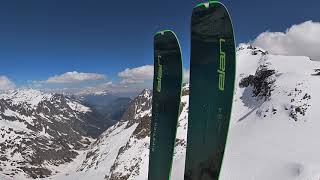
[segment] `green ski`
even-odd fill
[[[154,74],[153,89],[152,112],[150,144],[149,172],[148,177],[149,180],[166,180],[170,179],[176,134],[180,105],[182,78],[182,60],[180,46],[176,36],[172,31],[166,30],[156,34],[154,38]]]
[[[202,3],[196,6],[193,10],[191,26],[191,51],[190,74],[190,95],[189,99],[190,103],[189,109],[188,130],[187,149],[185,171],[184,180],[218,180],[223,158],[227,137],[232,108],[234,90],[236,62],[235,53],[235,43],[233,29],[231,19],[225,6],[221,2],[213,1],[208,3]]]

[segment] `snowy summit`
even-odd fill
[[[298,56],[288,56],[274,55],[265,50],[248,45],[242,44],[237,49],[237,77],[232,118],[220,180],[240,180],[249,179],[268,180],[272,179],[279,180],[318,180],[320,176],[320,159],[318,155],[320,143],[316,137],[320,136],[319,108],[320,96],[318,92],[320,83],[320,62],[312,61],[308,57]],[[120,121],[105,131],[91,144],[78,149],[69,160],[64,162],[57,167],[51,165],[46,169],[55,170],[51,174],[51,179],[58,180],[74,179],[117,180],[123,179],[130,180],[146,180],[148,171],[151,110],[152,94],[151,90],[145,90],[132,101]],[[181,103],[182,110],[179,119],[172,173],[172,180],[183,180],[188,119],[189,93],[189,85],[185,84],[183,88]],[[28,104],[28,107],[35,107],[45,100],[52,101],[55,96],[38,92],[31,93],[35,97],[32,102],[25,92],[20,95],[1,95],[0,102],[1,108],[8,107],[10,103],[20,105]],[[74,101],[66,99],[66,104],[70,110],[70,116],[74,116],[81,120],[79,112],[90,113],[88,109]],[[74,142],[83,142],[84,136],[75,140],[66,142],[70,147],[75,146]],[[3,119],[8,117],[8,110],[0,112]],[[37,133],[49,136],[40,132],[47,132],[40,128]],[[14,167],[3,169],[7,172],[11,172]],[[11,180],[9,174],[1,179]],[[32,115],[24,120],[31,122]],[[42,119],[48,119],[49,115],[44,115]],[[55,115],[63,119],[63,115]],[[18,117],[25,117],[21,115],[14,115]],[[30,174],[26,173],[26,177],[30,177]]]

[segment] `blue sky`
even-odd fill
[[[68,72],[89,73],[95,73],[106,77],[91,81],[90,77],[85,84],[78,84],[74,87],[92,86],[109,82],[118,83],[124,79],[118,75],[127,68],[134,68],[153,63],[153,34],[162,29],[172,29],[176,32],[181,42],[185,66],[188,70],[189,64],[190,30],[190,20],[192,8],[201,1],[171,0],[151,1],[144,0],[134,1],[116,1],[96,0],[92,1],[84,0],[59,0],[51,1],[35,0],[21,1],[12,0],[0,2],[0,76],[6,76],[18,87],[28,86],[39,83],[46,87],[52,87],[45,83],[50,77],[62,75]],[[320,20],[319,12],[320,2],[316,0],[311,0],[307,2],[295,1],[281,1],[271,0],[267,1],[247,0],[227,0],[223,1],[229,9],[234,25],[237,43],[252,41],[261,33],[268,30],[272,32],[283,31],[292,26],[309,20]],[[53,87],[73,87],[64,82]],[[139,73],[140,68],[133,72],[129,69],[127,73]],[[146,84],[138,80],[141,87]]]

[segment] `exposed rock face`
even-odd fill
[[[85,160],[82,165],[78,170],[80,172],[94,172],[98,173],[104,168],[104,179],[111,180],[140,179],[146,178],[147,170],[149,159],[149,143],[152,101],[152,91],[145,89],[131,103],[129,107],[123,116],[122,121],[113,126],[102,135],[99,138],[94,144],[92,144]],[[180,152],[185,149],[186,145],[185,135],[187,126],[186,125],[186,121],[188,109],[188,102],[189,88],[187,83],[183,88],[182,96],[181,111],[179,119],[179,124],[176,143],[176,150],[175,154],[179,157],[184,155]]]
[[[0,95],[0,163],[3,174],[13,177],[18,174],[20,175],[24,173],[28,176],[34,178],[48,177],[53,174],[48,165],[56,166],[60,164],[71,162],[78,154],[76,151],[85,147],[91,142],[85,138],[90,136],[95,137],[102,131],[98,127],[94,127],[95,116],[88,107],[84,106],[77,101],[61,95],[55,94],[48,94],[33,90],[21,90]]]
[[[273,55],[262,49],[242,44],[237,51],[237,77],[234,104],[224,161],[220,176],[220,180],[233,179],[253,179],[266,180],[273,179],[290,180],[319,179],[320,165],[320,159],[318,155],[320,146],[318,140],[320,123],[319,118],[320,114],[319,107],[320,97],[319,88],[320,80],[317,74],[320,66],[319,62],[314,62],[306,57],[285,56]],[[149,141],[152,99],[150,90],[144,90],[137,98],[133,99],[124,114],[121,121],[109,128],[91,144],[83,157],[76,160],[80,165],[76,166],[75,170],[66,172],[57,177],[49,177],[55,180],[75,179],[82,180],[92,179],[97,180],[147,180],[149,156]],[[2,114],[0,122],[6,122],[6,125],[2,125],[0,144],[2,144],[0,158],[0,170],[8,175],[18,173],[25,172],[32,177],[48,176],[55,173],[54,169],[46,168],[46,164],[68,163],[78,152],[72,149],[80,149],[88,143],[82,135],[87,133],[85,126],[75,126],[70,122],[63,127],[42,122],[35,123],[33,118],[38,112],[33,113],[33,108],[18,108],[14,110],[20,114],[32,113],[30,118],[7,111],[12,107],[12,102],[4,98],[0,98],[0,114]],[[189,93],[188,83],[183,88],[181,102],[181,113],[179,119],[176,140],[171,179],[176,180],[183,180],[188,121]],[[68,105],[69,101],[66,97],[66,102],[60,107],[69,112],[67,105],[74,111],[73,116],[54,109],[55,105],[47,104],[40,112],[47,114],[56,111],[52,114],[53,118],[39,116],[56,124],[63,122],[72,117],[82,120],[80,117],[89,115],[93,111],[77,111],[82,106]],[[10,171],[6,162],[21,164],[19,149],[24,149],[21,156],[41,154],[40,158],[33,158],[36,164],[28,163]],[[54,153],[43,160],[42,156],[44,152]],[[34,149],[29,149],[29,145],[41,147],[34,153]],[[45,125],[50,125],[50,129],[56,128],[57,132],[50,130]],[[71,135],[61,134],[60,130]],[[12,146],[8,143],[17,142]],[[21,123],[17,127],[14,123]],[[40,153],[41,149],[48,149]],[[51,135],[56,137],[50,139]],[[42,162],[42,166],[38,165]]]
[[[257,179],[261,180],[278,179],[286,180],[297,179],[318,179],[320,170],[320,159],[318,155],[319,143],[316,137],[320,136],[319,130],[320,124],[318,120],[320,115],[319,106],[320,97],[319,92],[320,78],[313,73],[319,73],[313,69],[320,67],[319,62],[312,62],[308,57],[283,56],[273,55],[262,49],[242,44],[237,51],[237,77],[234,104],[226,150],[220,179]],[[94,143],[90,146],[87,157],[73,177],[78,178],[77,174],[83,175],[79,179],[84,180],[94,176],[98,180],[143,180],[147,179],[148,170],[151,110],[151,91],[145,90],[138,97],[134,99],[120,122],[110,128]],[[183,88],[181,103],[181,113],[179,119],[171,179],[180,180],[184,178],[184,168],[187,130],[189,88],[187,83]]]
[[[253,95],[256,97],[258,96],[262,98],[267,99],[271,96],[271,92],[273,91],[273,87],[272,87],[275,81],[275,76],[271,76],[275,74],[275,70],[269,69],[268,70],[268,66],[264,65],[261,65],[257,70],[255,74],[256,75],[250,75],[244,78],[240,81],[239,86],[240,88],[244,88],[250,86],[253,88],[252,91]]]
[[[152,97],[152,93],[150,90],[146,89],[145,89],[133,100],[128,108],[125,112],[122,118],[123,121],[127,121],[129,122],[128,126],[130,126],[135,123],[140,122],[140,118],[144,117],[145,116],[151,116]]]

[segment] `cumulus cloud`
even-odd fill
[[[144,66],[138,67],[130,69],[131,68],[128,68],[123,71],[118,73],[118,76],[122,79],[120,83],[123,84],[131,84],[144,83],[145,81],[152,80],[153,78],[153,73],[154,69],[152,65],[146,65]]]
[[[253,45],[266,49],[275,54],[288,55],[307,56],[315,60],[320,61],[320,51],[319,53],[320,45],[320,22],[307,21],[300,24],[294,25],[286,30],[285,32],[265,32],[261,34],[253,41]]]
[[[3,91],[15,89],[16,86],[15,85],[12,81],[8,80],[10,79],[5,76],[0,76],[0,91]]]
[[[139,67],[130,69],[128,68],[123,71],[118,73],[118,76],[122,78],[122,79],[120,82],[120,84],[134,84],[143,83],[146,81],[153,80],[154,66],[152,65],[147,65]],[[183,68],[183,82],[189,82],[190,75],[190,71],[191,70]]]
[[[110,81],[111,82],[102,83],[95,86],[91,86],[82,88],[74,88],[60,89],[56,89],[52,92],[64,93],[68,92],[67,93],[80,95],[91,94],[102,94],[109,93],[120,96],[126,96],[133,97],[137,95],[143,89],[148,87],[143,86],[139,86],[139,84],[131,84],[125,85],[127,84],[114,83]]]
[[[190,80],[190,69],[184,69],[183,72],[183,82],[184,82],[188,83]]]
[[[46,80],[45,81],[41,81],[41,83],[60,84],[73,83],[77,83],[81,82],[88,81],[102,80],[106,78],[105,75],[101,74],[93,73],[85,73],[74,71],[72,72],[67,72],[61,75],[56,75],[52,77],[50,77]]]

